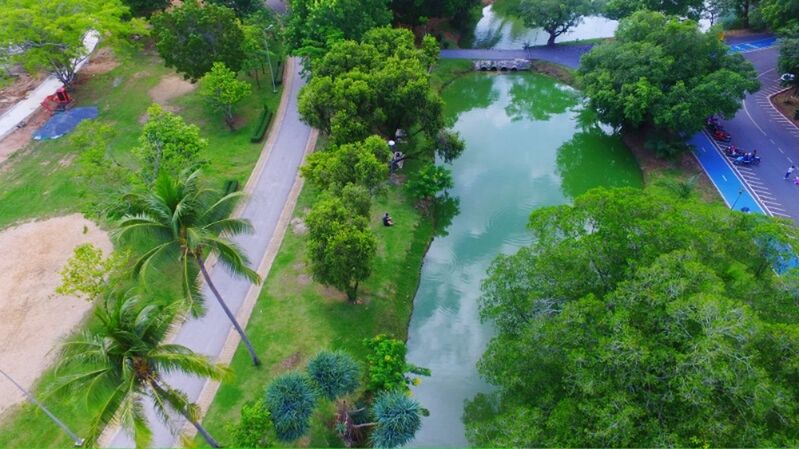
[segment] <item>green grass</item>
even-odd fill
[[[0,166],[0,229],[21,220],[40,218],[81,211],[86,207],[92,186],[82,185],[75,159],[81,149],[72,147],[67,137],[53,141],[35,142],[15,154]],[[80,83],[73,94],[78,106],[97,105],[101,111],[98,119],[112,124],[116,132],[109,151],[120,162],[135,168],[135,160],[130,151],[137,143],[141,127],[140,120],[152,102],[147,92],[163,78],[175,72],[164,67],[160,59],[151,53],[142,52],[125,59],[113,70]],[[280,92],[274,95],[264,82],[259,90],[253,83],[253,92],[237,109],[242,126],[234,132],[230,132],[220,116],[208,111],[196,90],[169,102],[187,122],[197,124],[209,144],[205,157],[211,162],[203,174],[211,184],[219,188],[226,179],[236,179],[242,184],[246,181],[260,154],[263,144],[249,141],[264,101],[274,110],[279,102]],[[72,443],[47,417],[29,404],[25,403],[0,417],[0,447],[68,447]],[[159,267],[160,276],[152,276],[140,287],[143,295],[158,301],[174,298],[179,288],[173,280],[179,277],[174,267]],[[92,407],[82,404],[67,404],[55,398],[49,398],[45,403],[79,435],[92,417]],[[39,398],[55,378],[53,370],[47,370],[33,391]],[[131,240],[120,245],[136,254],[146,247],[147,241]],[[92,326],[90,317],[81,327]]]
[[[231,364],[235,377],[222,385],[204,421],[210,432],[224,444],[232,444],[224,424],[238,421],[241,404],[262,396],[266,386],[275,375],[293,369],[303,369],[308,358],[323,349],[339,349],[347,351],[361,361],[366,361],[362,339],[383,333],[405,340],[424,253],[434,233],[429,220],[422,217],[406,199],[401,187],[391,186],[387,192],[374,199],[370,220],[378,241],[378,253],[371,276],[358,291],[362,304],[350,304],[343,294],[311,281],[305,262],[306,238],[288,230],[267,278],[247,327],[248,333],[263,361],[263,367],[254,369],[246,352],[240,346]],[[316,412],[309,437],[300,440],[298,444],[313,447],[340,446],[340,441],[330,429],[332,407],[328,404]],[[303,218],[317,197],[318,193],[306,185],[299,198],[293,216]],[[381,217],[387,210],[395,220],[396,226],[388,228],[382,226]]]

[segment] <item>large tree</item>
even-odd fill
[[[12,59],[22,63],[29,71],[43,70],[52,71],[65,86],[70,87],[75,80],[77,65],[89,55],[84,43],[88,33],[97,32],[105,42],[117,45],[125,43],[125,38],[135,33],[144,33],[146,29],[140,20],[123,20],[128,13],[128,8],[119,0],[4,0],[0,5],[0,49],[16,49],[20,51]]]
[[[772,29],[776,31],[783,31],[789,34],[794,34],[799,33],[799,0],[762,0],[759,9],[763,17]]]
[[[396,129],[403,129],[411,135],[424,132],[432,141],[436,138],[439,130],[443,128],[443,103],[439,94],[431,88],[428,70],[437,55],[415,48],[413,35],[409,30],[379,28],[367,32],[361,43],[346,41],[335,44],[325,57],[314,64],[314,78],[300,91],[299,108],[303,120],[329,134],[335,143],[347,143],[364,139],[375,133],[393,139]]]
[[[442,18],[447,19],[458,29],[465,31],[467,26],[474,24],[479,17],[481,4],[480,0],[391,0],[390,7],[394,13],[395,21],[405,24],[418,25],[425,20],[433,18]]]
[[[615,126],[630,130],[639,129],[654,130],[676,139],[677,133],[692,133],[701,129],[707,117],[716,114],[731,118],[741,106],[741,101],[747,93],[757,90],[759,86],[754,69],[741,55],[729,53],[723,41],[719,40],[716,31],[701,32],[695,22],[666,16],[658,12],[640,11],[621,22],[612,42],[599,45],[583,56],[579,73],[579,80],[592,108],[597,111],[601,120]]]
[[[238,192],[223,195],[200,185],[199,172],[184,172],[179,178],[162,174],[151,189],[145,193],[133,195],[131,201],[137,213],[126,215],[119,221],[116,237],[120,238],[133,232],[149,237],[150,247],[135,261],[134,275],[144,276],[160,262],[166,261],[180,264],[181,284],[186,305],[197,316],[203,310],[196,274],[197,267],[207,285],[240,336],[248,351],[254,365],[260,365],[260,360],[245,332],[225,302],[210,276],[204,258],[215,254],[218,263],[235,275],[254,283],[260,283],[260,276],[248,266],[249,262],[241,249],[229,238],[235,235],[252,231],[252,226],[248,220],[230,216],[244,193]]]
[[[522,19],[525,26],[532,28],[541,28],[549,34],[547,45],[553,46],[557,37],[580,24],[584,16],[590,14],[596,10],[593,0],[521,0],[511,9],[512,13]]]
[[[491,266],[479,302],[481,318],[494,322],[498,331],[478,366],[485,378],[498,387],[495,393],[480,395],[467,406],[466,419],[469,439],[477,446],[553,447],[768,446],[795,445],[799,439],[799,386],[795,361],[799,353],[799,316],[794,305],[799,298],[799,277],[796,268],[778,275],[774,270],[795,254],[799,233],[790,222],[744,213],[663,192],[628,189],[595,189],[577,198],[574,204],[539,209],[532,213],[529,225],[534,243],[513,255],[499,257]]]
[[[58,376],[53,394],[70,394],[72,399],[79,397],[97,405],[95,416],[83,434],[89,447],[93,447],[106,426],[116,422],[133,435],[136,447],[150,447],[152,434],[144,408],[144,398],[149,396],[161,419],[168,419],[172,411],[178,412],[190,422],[211,447],[220,446],[201,424],[199,407],[189,401],[185,394],[166,383],[163,376],[170,372],[221,380],[229,371],[183,346],[165,343],[176,317],[173,309],[149,304],[133,296],[113,295],[95,309],[96,321],[88,329],[69,339],[64,345],[57,369]]]
[[[287,42],[291,51],[302,56],[315,57],[320,57],[336,42],[342,40],[360,40],[365,33],[372,28],[385,26],[390,23],[392,16],[391,12],[388,8],[388,0],[290,0],[286,32]]]
[[[788,74],[793,75],[793,79],[789,78],[784,81],[787,85],[792,85],[794,88],[794,96],[799,96],[799,37],[793,37],[780,40],[780,53],[778,61],[778,69],[784,74]]]
[[[661,12],[668,15],[675,15],[683,17],[687,17],[695,20],[698,19],[705,6],[704,0],[608,0],[605,4],[604,13],[607,17],[615,19],[621,19],[627,17],[640,10],[645,10]]]
[[[339,190],[349,184],[355,184],[363,186],[372,191],[378,188],[386,179],[388,175],[388,162],[391,155],[387,142],[378,136],[372,136],[363,141],[337,146],[331,146],[322,151],[318,151],[309,156],[307,162],[302,168],[302,174],[308,181],[321,190],[328,189],[334,189]]]
[[[172,67],[187,79],[196,81],[212,69],[213,62],[221,62],[236,73],[240,70],[246,57],[243,50],[244,34],[234,11],[226,7],[213,4],[200,5],[196,0],[187,0],[180,5],[162,13],[155,14],[151,19],[157,49],[167,66]]]

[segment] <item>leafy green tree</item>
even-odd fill
[[[170,2],[169,0],[123,0],[123,3],[129,8],[131,13],[136,16],[145,17],[162,10],[169,6]]]
[[[638,11],[644,10],[660,12],[666,15],[674,15],[697,20],[704,8],[704,2],[701,0],[676,0],[672,1],[654,0],[608,0],[605,4],[605,15],[610,18],[615,19],[622,19],[630,16]]]
[[[416,385],[420,382],[418,376],[429,376],[431,370],[411,364],[406,361],[407,348],[404,341],[392,338],[382,334],[368,339],[364,339],[363,343],[369,351],[367,355],[369,380],[368,385],[369,389],[376,392],[381,391],[391,391],[398,390],[404,393],[408,391],[411,384]]]
[[[237,16],[243,18],[264,8],[264,3],[257,0],[209,0],[209,3],[215,4],[226,7],[236,12]]]
[[[407,183],[406,188],[411,197],[422,203],[429,203],[436,199],[437,195],[441,192],[453,187],[453,183],[452,174],[447,168],[430,163],[424,166],[414,173]]]
[[[287,22],[286,36],[289,47],[295,54],[313,58],[322,56],[336,42],[342,40],[360,40],[365,33],[373,28],[389,25],[392,17],[391,12],[388,8],[388,0],[289,0],[289,15]]]
[[[799,37],[795,37],[791,38],[785,38],[780,40],[780,52],[778,62],[778,67],[781,72],[793,75],[793,79],[784,81],[785,84],[793,86],[794,90],[794,96],[799,96]]]
[[[358,388],[360,381],[360,369],[355,361],[349,354],[339,351],[324,351],[315,356],[308,364],[307,370],[310,377],[318,387],[324,397],[330,400],[335,400],[342,396],[353,393]]]
[[[240,412],[240,421],[234,425],[228,426],[228,433],[231,434],[232,442],[232,447],[241,448],[265,448],[272,447],[268,439],[268,435],[272,428],[271,424],[270,415],[263,398],[255,401],[251,401],[243,405]]]
[[[229,372],[225,367],[217,364],[181,345],[164,343],[176,316],[170,309],[145,303],[134,296],[119,296],[102,303],[95,309],[97,323],[65,342],[57,368],[57,385],[52,393],[74,397],[78,394],[97,406],[97,411],[83,435],[89,445],[94,445],[107,425],[116,422],[132,434],[137,447],[149,447],[152,436],[143,402],[148,396],[161,419],[168,419],[172,410],[178,412],[194,426],[211,447],[220,447],[199,422],[200,411],[198,406],[190,402],[184,393],[165,383],[162,375],[177,372],[217,380],[223,379]]]
[[[343,202],[351,212],[357,216],[366,217],[370,217],[371,203],[371,196],[369,191],[364,186],[356,184],[347,184],[339,191],[330,191],[330,194],[339,195]]]
[[[376,241],[365,217],[358,215],[358,211],[351,209],[337,196],[327,195],[316,203],[306,219],[309,229],[308,244],[308,257],[314,279],[324,284],[332,286],[346,293],[349,301],[355,301],[360,282],[368,278],[372,268],[372,261],[376,254]]]
[[[519,17],[527,27],[544,29],[549,35],[547,45],[551,46],[555,44],[556,38],[581,23],[584,16],[592,13],[596,10],[593,0],[568,0],[564,1],[552,0],[520,0],[512,12]]]
[[[142,177],[147,185],[152,185],[162,172],[175,177],[185,170],[193,170],[202,166],[205,162],[201,155],[206,149],[208,144],[206,139],[200,137],[199,128],[195,125],[185,123],[182,117],[165,110],[157,104],[152,104],[147,111],[147,121],[144,126],[139,141],[139,146],[134,149],[134,153],[140,158],[143,166]]]
[[[418,402],[399,390],[382,392],[376,399],[372,411],[375,417],[375,427],[371,434],[373,447],[382,448],[392,448],[401,446],[411,441],[421,426],[422,410]]]
[[[231,273],[254,283],[260,283],[260,276],[248,266],[249,262],[243,252],[229,237],[253,231],[249,220],[229,217],[244,193],[238,192],[223,195],[199,185],[199,172],[195,171],[176,178],[162,174],[149,192],[133,195],[133,203],[139,212],[127,215],[120,220],[115,236],[121,238],[132,233],[149,236],[151,245],[138,259],[133,267],[134,275],[143,276],[161,261],[180,262],[181,283],[185,303],[195,316],[200,314],[202,299],[199,294],[195,266],[199,269],[207,285],[240,336],[248,351],[254,365],[260,365],[260,361],[244,330],[226,304],[207,271],[204,258],[216,254],[217,261]]]
[[[265,400],[266,407],[269,411],[274,428],[279,440],[285,442],[293,441],[304,435],[310,429],[310,419],[317,404],[317,397],[311,380],[307,375],[299,373],[288,373],[275,378],[266,389]]]
[[[459,157],[465,148],[465,144],[456,131],[454,131],[443,129],[438,134],[436,142],[436,153],[443,161],[447,163],[451,162]]]
[[[0,48],[18,48],[23,51],[11,59],[22,63],[28,71],[46,70],[53,73],[68,89],[76,79],[77,64],[88,56],[84,43],[85,35],[93,30],[100,33],[106,43],[117,46],[126,44],[125,38],[133,34],[147,33],[144,24],[140,19],[124,20],[128,10],[120,0],[4,0],[0,5]]]
[[[761,0],[758,10],[769,25],[774,30],[783,31],[789,34],[796,34],[799,30],[799,0]]]
[[[311,184],[320,189],[340,189],[348,184],[355,184],[363,186],[372,191],[377,189],[386,179],[388,175],[388,161],[391,155],[387,142],[378,136],[370,136],[364,141],[336,146],[332,146],[322,151],[318,151],[310,155],[306,163],[302,168],[302,174]]]
[[[61,282],[55,292],[62,295],[73,295],[81,297],[89,302],[101,297],[106,290],[109,283],[122,277],[122,271],[127,261],[127,254],[119,253],[113,253],[107,257],[103,257],[103,250],[90,243],[76,246],[72,255],[60,272]]]
[[[799,437],[795,424],[799,418],[796,400],[799,390],[788,368],[776,361],[799,353],[799,313],[787,306],[799,298],[797,269],[778,275],[773,269],[795,255],[798,231],[788,222],[759,215],[734,212],[722,206],[679,197],[658,190],[595,189],[577,198],[574,204],[537,209],[529,218],[533,244],[512,255],[498,257],[489,270],[479,302],[481,319],[493,321],[498,331],[479,364],[480,373],[498,388],[493,393],[480,395],[468,404],[464,418],[471,443],[481,446],[546,447],[745,446],[792,445]]]
[[[168,67],[172,67],[186,78],[194,82],[210,71],[214,62],[221,62],[236,73],[240,70],[246,57],[243,50],[244,34],[234,11],[226,7],[213,4],[200,5],[197,0],[187,0],[177,7],[172,8],[165,12],[155,14],[151,19],[156,48]]]
[[[251,93],[251,87],[249,83],[237,79],[237,74],[225,66],[223,63],[215,62],[209,72],[204,75],[201,81],[201,95],[204,97],[211,108],[223,113],[225,121],[231,131],[235,131],[234,124],[234,111],[233,107]]]
[[[467,26],[475,23],[479,16],[481,4],[480,0],[391,0],[390,6],[395,15],[395,20],[403,24],[418,25],[431,18],[446,18],[458,29],[462,31],[468,30]]]
[[[741,107],[741,101],[747,93],[757,90],[759,86],[754,69],[742,56],[728,52],[723,42],[718,39],[715,29],[702,34],[695,22],[665,16],[659,12],[639,11],[621,22],[612,42],[598,45],[583,56],[579,73],[579,80],[592,108],[596,111],[602,121],[627,130],[653,130],[678,141],[677,132],[692,133],[701,129],[707,117],[716,113],[729,118]]]
[[[314,78],[300,91],[299,110],[304,121],[330,135],[333,142],[337,144],[348,143],[364,139],[373,134],[393,137],[397,129],[403,129],[413,136],[422,132],[433,142],[443,125],[443,103],[440,96],[430,85],[430,77],[427,69],[432,63],[432,54],[415,47],[413,34],[407,30],[384,28],[376,28],[366,33],[360,43],[347,41],[336,43],[326,55],[313,64]]]

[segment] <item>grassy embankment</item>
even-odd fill
[[[36,219],[76,212],[84,209],[94,186],[82,184],[76,157],[82,149],[70,144],[68,138],[53,141],[33,142],[0,166],[0,229],[21,220]],[[112,124],[116,133],[109,150],[115,159],[135,169],[135,160],[130,151],[137,143],[145,111],[154,102],[147,93],[166,76],[174,75],[174,71],[164,67],[160,58],[150,52],[141,52],[123,60],[119,66],[110,71],[80,81],[73,94],[78,106],[97,105],[100,110],[99,120]],[[203,137],[210,143],[204,156],[210,161],[204,175],[211,185],[220,187],[225,180],[236,179],[242,184],[246,181],[260,154],[263,143],[251,143],[250,139],[264,101],[275,111],[281,93],[274,94],[263,82],[259,90],[253,83],[253,93],[243,101],[238,110],[241,127],[234,132],[229,131],[220,116],[208,110],[196,90],[168,101],[168,105],[188,121],[199,126]],[[4,413],[0,425],[0,447],[67,447],[71,443],[46,417],[27,404]],[[83,404],[67,405],[52,397],[46,403],[80,435],[92,416],[92,408]],[[167,274],[162,277],[151,276],[143,294],[157,298],[173,297],[177,290]],[[38,397],[53,382],[53,372],[45,372],[35,391]],[[141,242],[130,242],[126,247],[135,254],[141,247]],[[90,318],[85,325],[92,326]]]

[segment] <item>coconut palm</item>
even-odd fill
[[[140,257],[134,266],[134,274],[143,275],[160,259],[180,260],[182,284],[185,299],[194,314],[199,315],[201,300],[191,265],[196,264],[211,291],[241,337],[249,352],[254,365],[260,365],[260,361],[244,331],[230,310],[212,281],[204,261],[205,255],[216,254],[219,262],[233,273],[255,283],[261,282],[258,274],[248,267],[248,260],[239,247],[227,237],[252,231],[252,227],[248,220],[230,217],[234,207],[242,197],[243,192],[236,192],[225,195],[199,187],[199,171],[173,178],[165,173],[160,176],[150,191],[142,195],[134,195],[133,202],[140,210],[138,214],[124,216],[119,223],[117,237],[134,232],[147,234],[154,245]]]
[[[117,422],[132,434],[137,447],[149,447],[152,435],[145,412],[144,399],[149,396],[159,417],[167,423],[170,418],[169,411],[176,411],[186,418],[212,447],[220,447],[199,422],[199,408],[188,400],[185,394],[167,384],[163,378],[164,374],[176,372],[219,380],[229,373],[225,367],[211,363],[206,357],[194,353],[184,346],[163,342],[176,318],[171,309],[155,305],[144,305],[136,296],[118,295],[102,303],[94,310],[100,324],[69,339],[64,345],[57,369],[58,381],[52,395],[79,392],[100,405],[88,429],[86,439],[89,445],[93,445],[107,424]]]

